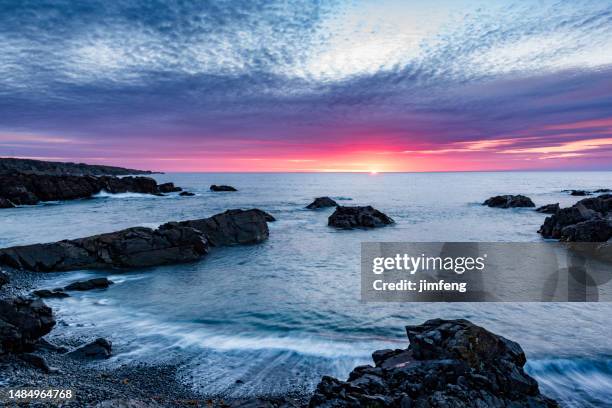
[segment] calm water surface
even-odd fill
[[[612,304],[431,304],[367,304],[360,302],[359,258],[361,241],[541,241],[537,231],[545,216],[530,209],[501,210],[480,206],[484,199],[496,194],[521,193],[530,196],[538,206],[557,202],[569,206],[579,199],[560,191],[569,188],[593,189],[612,186],[612,173],[548,172],[538,173],[328,174],[167,174],[154,176],[159,182],[170,181],[194,193],[196,197],[156,197],[131,194],[102,195],[94,199],[2,210],[0,247],[73,238],[140,225],[154,227],[166,221],[203,218],[230,208],[260,208],[273,214],[279,221],[270,224],[270,240],[260,245],[216,249],[201,262],[120,273],[113,271],[83,271],[48,275],[46,285],[52,287],[84,277],[107,276],[117,283],[108,290],[75,294],[71,298],[50,301],[64,325],[58,325],[52,335],[75,334],[110,337],[118,354],[106,364],[117,364],[133,360],[154,362],[181,361],[181,379],[206,393],[221,393],[239,396],[312,389],[322,374],[346,377],[353,366],[369,362],[370,353],[376,349],[408,346],[403,327],[432,318],[466,318],[520,343],[528,354],[528,369],[539,381],[544,392],[572,407],[610,406],[612,391]],[[309,211],[302,208],[316,196],[328,195],[345,205],[372,205],[396,219],[395,226],[374,230],[338,231],[325,226],[332,210]],[[235,193],[211,193],[207,187],[212,184],[231,184],[240,190]]]

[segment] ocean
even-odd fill
[[[480,205],[488,197],[500,194],[526,194],[539,206],[559,202],[563,208],[581,199],[561,190],[612,188],[612,172],[498,172],[494,173],[327,173],[307,174],[247,173],[174,173],[153,176],[160,182],[170,181],[197,195],[183,198],[176,194],[160,197],[135,194],[101,194],[91,199],[2,210],[0,221],[0,247],[75,238],[137,226],[155,227],[167,221],[204,218],[231,208],[261,208],[276,217],[278,222],[270,223],[270,240],[258,245],[214,249],[200,262],[130,271],[86,271],[46,274],[44,287],[55,287],[84,277],[107,276],[116,283],[107,290],[71,294],[71,298],[48,300],[60,321],[50,337],[74,335],[112,339],[116,356],[102,364],[116,365],[134,361],[154,363],[179,362],[181,380],[207,394],[222,394],[236,397],[311,391],[323,374],[344,379],[355,365],[371,363],[370,354],[380,348],[405,348],[408,344],[403,326],[435,318],[465,318],[521,344],[528,357],[527,371],[536,377],[543,392],[570,407],[609,406],[612,396],[612,304],[600,303],[364,303],[360,296],[360,243],[379,241],[463,241],[538,242],[543,240],[536,232],[546,216],[528,208],[498,209]],[[343,205],[371,205],[395,219],[395,225],[373,230],[336,230],[326,225],[333,208],[314,211],[304,209],[315,197],[328,195]],[[230,184],[240,191],[231,193],[212,193],[207,188],[212,184]]]

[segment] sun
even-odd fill
[[[378,173],[378,171],[370,171],[370,173],[368,174],[373,175],[377,175]]]

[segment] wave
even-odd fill
[[[138,193],[129,192],[125,193],[111,193],[104,190],[92,196],[92,198],[117,198],[121,199],[130,198],[159,198],[165,196],[159,196],[150,194]]]

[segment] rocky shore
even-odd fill
[[[108,175],[114,176],[135,175],[154,174],[151,171],[101,165],[94,165],[82,163],[64,162],[56,162],[16,158],[0,158],[0,174],[17,173],[55,175],[97,176]]]
[[[131,192],[136,193],[158,195],[169,192],[182,190],[171,183],[159,185],[154,179],[147,177],[139,177],[91,176],[59,175],[19,173],[12,173],[8,174],[0,174],[0,208],[9,208],[20,205],[33,205],[46,201],[70,200],[88,198],[103,191],[114,194]]]

